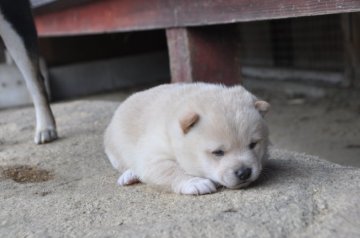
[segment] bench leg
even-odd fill
[[[195,28],[177,28],[167,29],[166,33],[169,53],[172,82],[191,82],[200,81],[218,83],[222,83],[228,85],[232,85],[240,83],[240,68],[236,26],[232,25],[224,26],[199,27]]]

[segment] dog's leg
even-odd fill
[[[117,182],[120,186],[124,186],[131,185],[137,183],[141,182],[140,181],[138,177],[132,170],[128,169],[121,175],[117,181]]]
[[[30,7],[28,1],[20,1],[19,5],[9,1],[5,1],[0,4],[1,6],[2,12],[0,12],[0,34],[10,54],[14,60],[25,80],[27,87],[31,94],[35,109],[36,115],[36,128],[34,140],[37,144],[49,142],[56,139],[57,135],[55,121],[47,99],[44,82],[39,69],[39,62],[37,44],[37,36],[31,13]]]
[[[146,171],[144,175],[140,178],[143,182],[152,184],[157,185],[163,187],[169,187],[175,192],[180,194],[195,195],[207,194],[211,193],[216,192],[217,189],[215,185],[211,180],[199,177],[188,175],[183,171],[175,161],[171,160],[160,160],[153,163],[146,165]]]

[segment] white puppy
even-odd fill
[[[241,188],[256,180],[261,172],[268,145],[268,131],[263,116],[270,106],[267,102],[259,100],[241,86],[229,87],[219,85],[200,83],[192,84],[173,84],[163,85],[132,95],[120,105],[105,133],[105,151],[113,166],[122,173],[118,180],[119,185],[128,185],[140,182],[161,186],[181,194],[203,194],[215,192],[218,184],[230,188]]]

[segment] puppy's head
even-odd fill
[[[269,104],[264,101],[258,100],[248,92],[241,89],[241,97],[238,97],[240,92],[224,94],[219,97],[211,98],[204,100],[199,99],[191,109],[192,110],[185,111],[178,121],[180,134],[178,138],[174,149],[180,166],[190,175],[208,178],[217,183],[229,188],[240,188],[246,186],[258,178],[262,169],[268,145],[268,129],[263,118],[269,108]]]

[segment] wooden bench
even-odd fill
[[[170,67],[173,82],[209,81],[230,84],[238,83],[240,78],[240,67],[235,34],[237,33],[233,23],[253,21],[330,14],[360,12],[360,0],[92,0],[71,1],[67,0],[33,0],[37,28],[40,36],[56,36],[103,33],[108,32],[122,32],[165,29],[167,38],[170,61]]]

